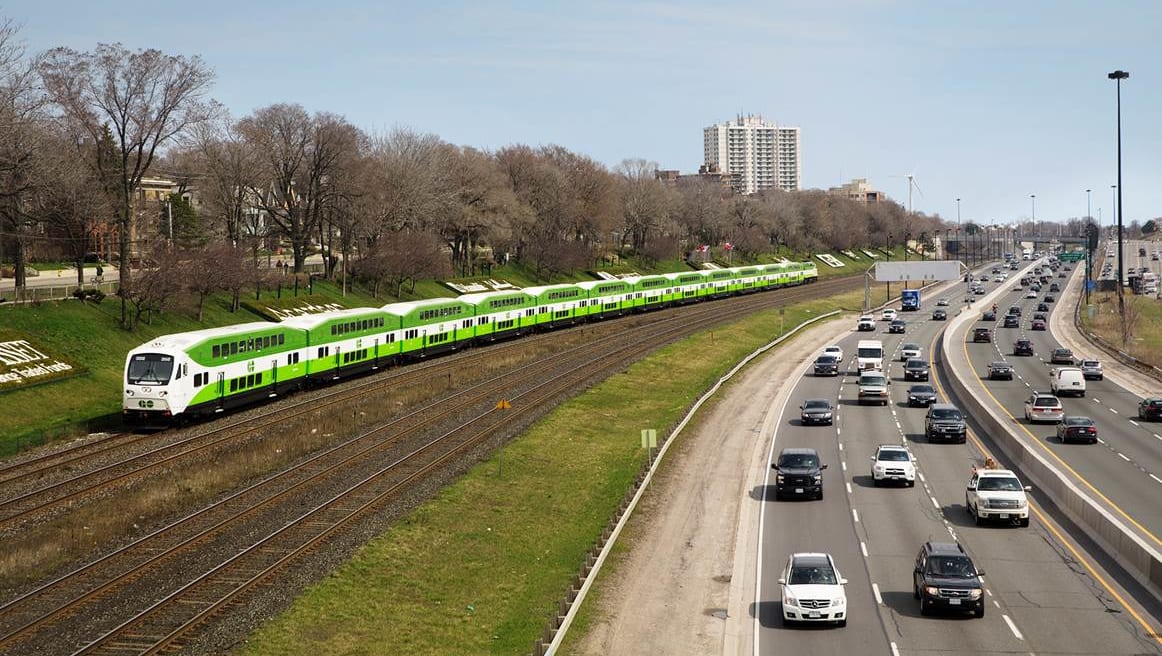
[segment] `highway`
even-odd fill
[[[906,388],[897,350],[902,342],[919,342],[929,359],[944,323],[929,319],[937,296],[948,296],[952,312],[963,306],[963,285],[952,285],[948,292],[926,292],[920,312],[901,314],[909,324],[905,335],[889,335],[882,320],[875,334],[852,332],[841,341],[849,373],[833,378],[813,377],[808,366],[796,380],[773,439],[770,458],[786,447],[814,446],[830,468],[824,472],[825,495],[822,501],[773,501],[773,474],[768,476],[760,530],[757,618],[755,654],[918,653],[1008,654],[1021,653],[1116,654],[1162,653],[1162,638],[1156,635],[1159,620],[1143,610],[1034,503],[1031,527],[976,526],[964,509],[965,486],[973,466],[982,462],[986,448],[971,431],[967,445],[929,444],[924,437],[924,409],[906,407]],[[984,618],[945,616],[922,617],[912,593],[912,565],[925,540],[961,542],[983,572],[987,604]],[[779,575],[788,555],[796,551],[830,552],[848,583],[849,620],[847,627],[782,626]],[[858,339],[872,338],[884,340],[892,403],[887,407],[857,405],[853,355]],[[917,458],[919,477],[916,487],[872,487],[869,458],[880,443],[905,443]],[[830,398],[837,404],[835,426],[799,426],[798,403],[813,397]],[[996,392],[1007,408],[1019,407],[1027,390],[1020,379]],[[970,344],[975,363],[999,357],[992,344]],[[1045,367],[1028,357],[1021,370],[1022,377],[1045,375]],[[1009,272],[1008,288],[1031,265],[1023,262],[1022,272]],[[983,311],[981,301],[963,311]],[[945,386],[936,381],[942,401]],[[1087,447],[1069,447],[1082,454]],[[1002,314],[1009,305],[998,302]],[[1022,315],[1026,326],[1032,313]]]

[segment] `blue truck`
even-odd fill
[[[901,311],[916,311],[920,309],[921,303],[921,292],[918,288],[914,290],[903,290],[901,293]]]

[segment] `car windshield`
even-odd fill
[[[818,466],[819,462],[818,457],[812,454],[782,454],[779,459],[778,466],[781,468],[814,468]]]
[[[940,420],[961,420],[961,414],[959,410],[953,409],[934,409],[932,412],[932,418]]]
[[[1092,425],[1094,422],[1090,418],[1086,417],[1066,417],[1064,421],[1065,425],[1070,425],[1085,426]]]
[[[886,381],[883,376],[875,375],[865,375],[860,378],[859,385],[886,385]]]
[[[792,567],[791,573],[788,581],[790,585],[835,585],[838,583],[833,569],[826,565],[814,566],[801,566],[797,565]]]
[[[1101,365],[1098,361],[1088,360],[1082,362],[1082,366],[1089,368],[1095,368]]]
[[[907,452],[899,449],[884,449],[879,452],[878,460],[883,461],[908,461],[909,459]]]
[[[1023,489],[1018,479],[1014,477],[982,477],[978,483],[977,489],[988,491],[1020,491]]]
[[[918,385],[912,387],[909,391],[914,394],[929,394],[934,393],[934,389],[932,386]]]
[[[883,354],[882,348],[859,348],[857,351],[857,357],[864,358],[880,358]]]
[[[987,334],[989,333],[989,329],[987,328],[977,328],[976,331],[977,334]]]
[[[960,557],[933,557],[928,560],[928,572],[938,576],[954,578],[967,578],[974,577],[976,574],[971,562],[968,558]]]
[[[908,351],[919,350],[920,348],[918,344],[912,343],[906,343],[902,345],[902,350]]]
[[[822,364],[834,364],[838,361],[836,357],[832,355],[824,355],[817,358],[816,362]]]
[[[922,360],[916,359],[911,359],[906,364],[906,368],[920,369],[927,368],[928,364],[927,362]]]
[[[804,403],[804,409],[807,410],[820,409],[824,410],[830,408],[829,402],[824,400],[809,400]]]

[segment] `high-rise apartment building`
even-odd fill
[[[706,167],[714,167],[728,175],[737,175],[740,179],[739,192],[748,194],[771,188],[792,191],[799,191],[801,177],[800,128],[781,126],[755,115],[739,116],[734,120],[704,128],[704,159]]]

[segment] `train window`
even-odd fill
[[[270,348],[272,339],[271,336],[265,336],[263,339],[263,348],[266,349]]]
[[[263,374],[261,372],[257,374],[256,375],[256,383],[259,385],[263,384],[262,383]]]
[[[220,345],[212,345],[212,357],[215,358],[221,357],[221,349]]]
[[[283,334],[279,334],[278,337],[278,343],[279,345],[283,345],[285,341],[285,335]]]
[[[254,384],[254,375],[250,373],[247,377],[246,384],[247,387],[252,387]]]
[[[232,342],[231,341],[230,346],[231,355],[233,355],[237,354],[238,350],[239,347],[237,342]]]
[[[238,387],[238,380],[236,379],[231,379],[230,382],[230,392],[236,392]]]

